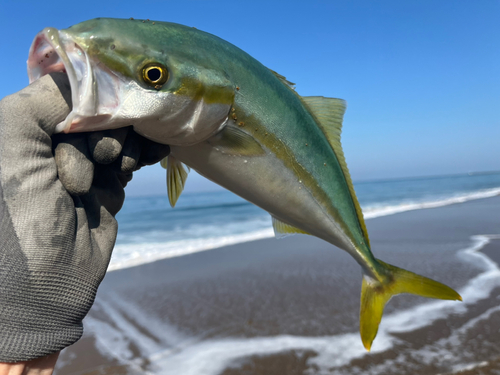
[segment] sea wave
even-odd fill
[[[185,239],[170,241],[155,241],[150,239],[168,237],[166,233],[161,232],[159,236],[149,232],[142,235],[143,241],[137,241],[139,237],[136,234],[134,243],[120,244],[115,245],[114,253],[108,271],[127,268],[164,259],[176,257],[236,244],[274,237],[274,230],[263,220],[258,220],[247,227],[254,228],[249,232],[231,235],[220,235],[204,236],[194,239]],[[363,213],[366,220],[414,210],[434,208],[500,195],[500,188],[493,188],[437,199],[432,199],[424,201],[407,201],[394,204],[378,205],[368,205],[363,208]],[[216,228],[212,228],[204,232],[211,233],[217,233]]]
[[[189,240],[183,240],[167,242],[132,244],[124,244],[116,246],[114,252],[118,252],[119,256],[112,260],[108,270],[109,271],[131,267],[163,259],[181,256],[231,245],[246,242],[273,237],[274,233],[272,227],[264,229],[237,235],[201,238]]]
[[[414,210],[434,208],[455,204],[462,203],[473,200],[488,198],[500,195],[500,188],[493,188],[491,189],[486,189],[468,193],[459,194],[449,197],[445,197],[438,199],[433,199],[421,201],[410,201],[400,202],[396,204],[382,205],[378,205],[376,204],[363,207],[363,214],[365,219],[370,219]]]

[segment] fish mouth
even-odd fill
[[[84,48],[77,43],[68,33],[52,28],[46,28],[37,34],[31,46],[27,63],[28,73],[30,83],[47,74],[55,72],[62,72],[68,75],[71,88],[72,110],[65,120],[56,126],[55,133],[62,132],[66,133],[109,128],[109,123],[118,105],[117,89],[118,85],[118,78],[104,67],[93,68],[89,57]]]

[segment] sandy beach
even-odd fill
[[[413,296],[398,296],[389,302],[371,354],[364,352],[358,332],[358,319],[361,269],[349,255],[327,243],[309,236],[292,236],[281,240],[265,239],[164,260],[108,273],[99,290],[95,304],[86,320],[84,338],[61,354],[56,374],[221,374],[225,375],[340,374],[500,374],[500,270],[500,196],[436,208],[413,211],[367,220],[374,255],[387,262],[438,280],[458,290],[464,296],[464,302],[436,302]]]

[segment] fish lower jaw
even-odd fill
[[[88,116],[82,117],[77,115],[71,112],[68,117],[56,126],[55,133],[72,133],[90,131],[94,131],[108,129],[113,128],[109,124],[112,117],[112,114],[105,114],[92,116]]]

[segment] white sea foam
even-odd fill
[[[299,337],[283,335],[268,338],[236,339],[205,341],[201,342],[175,354],[164,355],[159,353],[150,359],[153,364],[154,373],[158,375],[171,375],[175,374],[192,375],[218,375],[227,367],[235,364],[244,357],[256,355],[269,355],[291,350],[305,351],[310,350],[317,352],[322,356],[328,356],[328,368],[347,364],[352,358],[364,356],[366,352],[360,343],[359,334],[348,334],[331,337]],[[379,345],[373,352],[378,352],[388,349],[391,345],[390,341],[384,334],[378,337]]]
[[[423,209],[435,208],[454,204],[467,202],[467,201],[493,197],[499,195],[500,195],[500,188],[494,188],[490,189],[486,189],[469,193],[457,195],[440,199],[434,199],[427,201],[423,201],[415,202],[409,201],[393,205],[388,205],[384,206],[380,205],[370,205],[369,207],[363,208],[363,214],[365,219],[370,219],[378,217],[391,215],[408,211]]]
[[[127,244],[117,245],[113,251],[119,253],[119,256],[113,259],[107,271],[125,268],[152,262],[157,260],[181,256],[225,246],[267,238],[273,237],[274,233],[272,228],[269,228],[260,230],[231,236],[213,237],[157,243]]]
[[[181,256],[222,247],[261,239],[274,237],[274,232],[271,227],[256,229],[260,226],[268,225],[264,219],[250,225],[255,230],[245,233],[232,235],[210,236],[194,239],[186,239],[164,242],[147,242],[147,239],[140,243],[118,244],[115,248],[108,271],[126,268],[148,263],[163,259]],[[365,219],[370,219],[415,210],[433,208],[474,200],[492,197],[500,194],[500,188],[482,190],[467,194],[463,194],[451,197],[420,202],[408,202],[392,205],[371,205],[363,209]],[[211,232],[217,232],[213,227]]]
[[[116,347],[122,354],[118,358],[127,363],[134,364],[132,355],[127,352],[131,342],[137,342],[136,346],[140,349],[142,358],[147,358],[152,372],[158,375],[180,374],[187,375],[216,375],[221,373],[225,368],[236,365],[246,357],[256,355],[268,355],[291,350],[316,352],[318,356],[312,357],[307,361],[319,369],[318,374],[336,374],[334,368],[347,364],[354,359],[368,355],[361,343],[358,333],[319,337],[304,337],[284,335],[243,339],[229,338],[216,340],[192,341],[177,335],[175,341],[169,341],[166,350],[135,328],[130,330],[129,323],[112,311],[113,319],[117,322],[116,327],[100,327],[104,324],[95,320],[91,322],[92,329],[99,332],[100,350],[116,352]],[[500,267],[480,251],[491,239],[500,239],[500,235],[480,235],[471,237],[472,245],[458,253],[461,258],[480,267],[482,272],[471,280],[459,291],[465,302],[440,301],[430,302],[386,316],[380,325],[377,337],[372,348],[372,353],[383,352],[393,347],[398,341],[391,333],[411,331],[428,325],[438,319],[465,312],[470,306],[480,300],[488,297],[493,289],[500,286]],[[384,374],[384,367],[397,363],[405,364],[408,358],[433,358],[454,368],[467,365],[478,365],[474,363],[465,364],[449,349],[458,345],[462,334],[500,309],[495,307],[466,323],[448,337],[439,341],[432,348],[426,347],[410,354],[401,354],[395,359],[371,367],[367,374]],[[147,318],[148,323],[140,326],[150,327],[149,318],[142,312],[117,304],[124,311],[131,312],[139,322]],[[161,322],[157,324],[168,332],[173,329]],[[106,306],[105,311],[109,312],[112,307]],[[109,334],[101,334],[105,329]],[[149,328],[151,334],[156,331]]]
[[[128,365],[138,373],[151,374],[142,370],[141,365],[145,359],[153,353],[165,352],[165,348],[178,347],[184,342],[188,343],[192,341],[163,319],[159,319],[145,311],[141,308],[113,295],[107,295],[106,298],[98,298],[92,310],[108,317],[104,320],[97,318],[90,314],[85,318],[86,333],[91,332],[95,339],[96,347],[101,354]],[[141,355],[137,357],[137,350]]]

